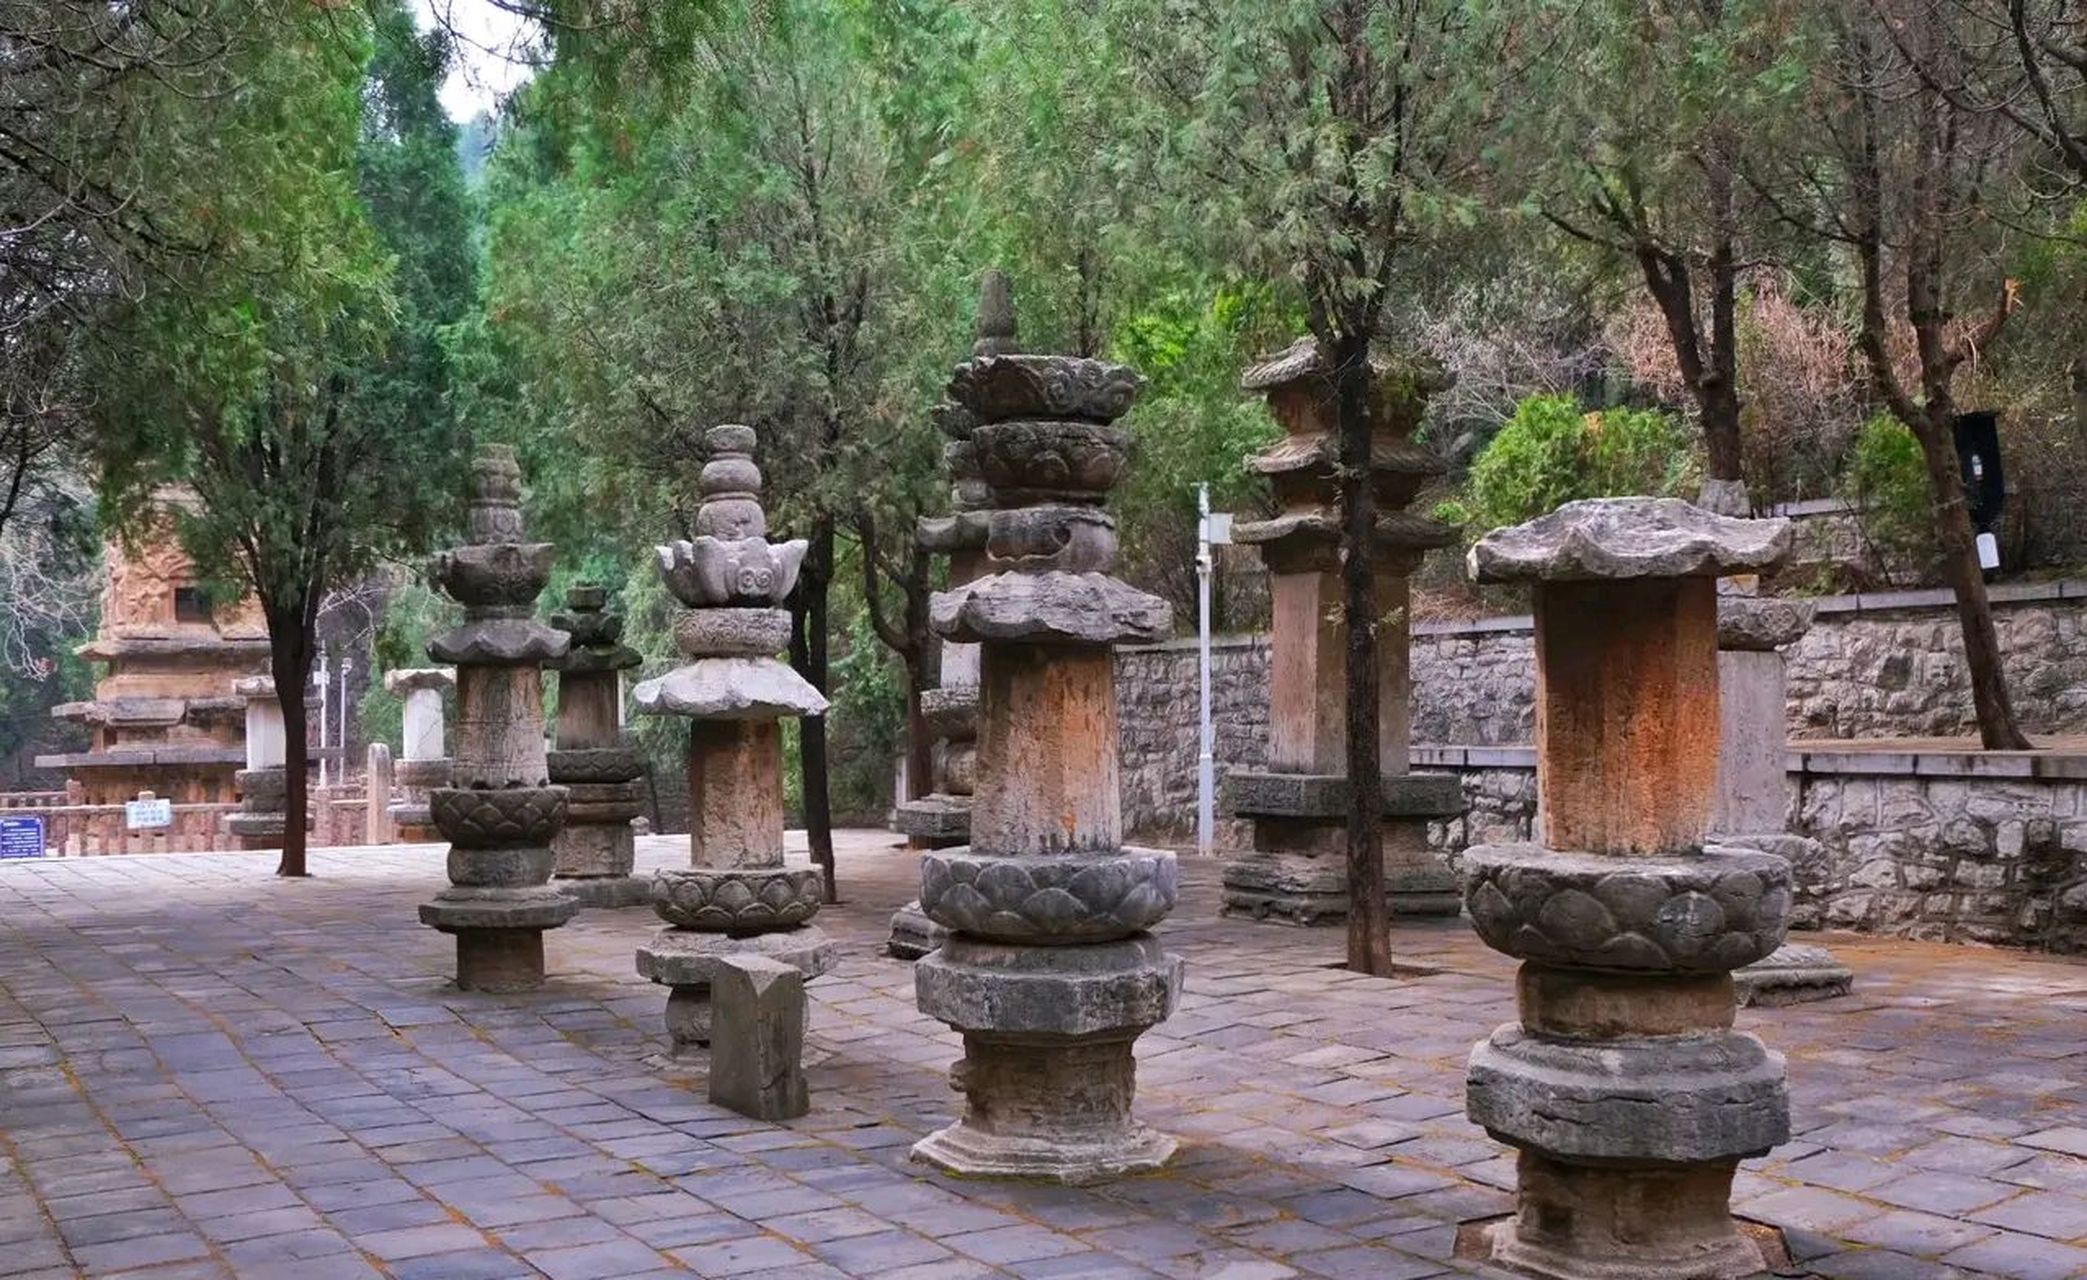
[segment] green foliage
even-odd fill
[[[1858,505],[1864,535],[1883,552],[1886,561],[1922,563],[1933,554],[1935,525],[1930,490],[1921,446],[1912,431],[1889,413],[1879,413],[1867,422],[1857,437],[1847,475],[1848,496]]]
[[[1569,501],[1606,496],[1686,494],[1695,487],[1699,465],[1692,433],[1674,417],[1661,411],[1620,408],[1584,412],[1572,396],[1538,396],[1527,398],[1475,462],[1462,503],[1466,527],[1476,534],[1533,519]]]

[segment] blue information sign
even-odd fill
[[[46,851],[46,833],[45,820],[42,816],[0,815],[0,859],[42,858]]]

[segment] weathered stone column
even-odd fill
[[[936,739],[933,793],[897,806],[895,827],[927,849],[950,848],[968,843],[975,780],[978,715],[979,646],[944,640],[939,650],[938,687],[923,696],[923,715]],[[985,573],[990,493],[983,479],[972,437],[977,418],[961,404],[950,400],[938,408],[938,424],[949,439],[943,456],[951,479],[952,516],[921,519],[917,538],[923,549],[949,557],[948,586],[956,590]],[[1016,322],[1004,275],[989,271],[982,291],[973,358],[1013,352]],[[941,945],[947,932],[927,918],[915,899],[893,915],[887,950],[900,958],[914,960]]]
[[[1812,624],[1815,608],[1805,601],[1745,594],[1720,594],[1718,623],[1721,737],[1717,795],[1711,826],[1717,844],[1749,847],[1783,857],[1795,867],[1820,865],[1825,855],[1816,841],[1788,832],[1787,729],[1787,665],[1783,649],[1799,640]],[[1854,975],[1823,946],[1787,942],[1768,957],[1734,972],[1737,994],[1741,1005],[1789,1005],[1847,995]]]
[[[962,1032],[965,1052],[951,1079],[967,1100],[963,1117],[914,1146],[915,1157],[961,1174],[1030,1176],[1080,1184],[1160,1166],[1176,1144],[1133,1118],[1135,1038],[1174,1012],[1182,967],[1147,930],[1172,910],[1177,894],[1174,855],[1122,845],[1112,645],[1162,639],[1171,626],[1167,604],[1107,575],[1116,550],[1114,525],[1102,505],[1125,465],[1130,436],[1110,424],[1132,405],[1142,381],[1129,369],[1084,358],[1000,354],[980,356],[958,367],[950,391],[981,423],[972,438],[992,499],[986,576],[933,598],[930,623],[945,639],[982,645],[977,770],[969,847],[926,852],[921,865],[921,908],[951,935],[914,968],[920,1010]]]
[[[1476,580],[1534,585],[1540,844],[1473,847],[1464,854],[1465,897],[1475,929],[1490,946],[1520,959],[1519,1018],[1473,1049],[1466,1086],[1469,1118],[1520,1151],[1517,1215],[1491,1231],[1492,1260],[1555,1280],[1704,1280],[1752,1275],[1764,1267],[1760,1249],[1730,1218],[1730,1185],[1737,1163],[1789,1138],[1784,1060],[1733,1027],[1733,969],[1769,954],[1782,940],[1791,901],[1789,863],[1769,853],[1705,845],[1716,792],[1718,757],[1717,577],[1768,568],[1788,553],[1789,522],[1727,519],[1674,499],[1623,498],[1571,503],[1545,518],[1486,535],[1469,556]]]
[[[551,625],[571,637],[571,648],[556,665],[559,675],[554,748],[548,756],[550,779],[568,789],[566,823],[552,840],[559,885],[583,905],[595,907],[641,906],[650,902],[650,883],[634,875],[634,838],[631,822],[641,812],[638,785],[644,767],[637,750],[626,742],[622,725],[622,673],[641,664],[640,655],[620,642],[624,618],[606,610],[607,591],[597,584],[581,584],[568,590],[565,611],[552,615]]]
[[[1270,480],[1281,511],[1274,519],[1238,524],[1235,539],[1259,546],[1270,575],[1272,618],[1269,757],[1267,770],[1231,770],[1222,785],[1225,812],[1254,823],[1253,849],[1228,858],[1223,873],[1225,913],[1306,925],[1342,923],[1347,915],[1345,622],[1339,556],[1341,509],[1333,380],[1316,339],[1308,337],[1243,376],[1242,388],[1265,396],[1286,437],[1250,463]],[[1430,360],[1374,366],[1372,483],[1379,512],[1374,550],[1379,662],[1379,747],[1384,777],[1382,842],[1388,898],[1395,915],[1455,915],[1460,907],[1454,876],[1427,844],[1427,823],[1463,812],[1461,785],[1454,775],[1410,773],[1409,578],[1426,550],[1455,542],[1454,528],[1404,509],[1423,485],[1445,469],[1433,452],[1412,440],[1430,397],[1452,383],[1448,373]]]
[[[709,1043],[710,990],[721,955],[756,954],[797,967],[808,981],[832,969],[836,949],[811,921],[823,900],[821,870],[785,867],[781,719],[825,713],[827,699],[774,655],[788,644],[791,618],[781,604],[793,586],[808,545],[802,540],[770,545],[759,497],[763,478],[752,458],[757,439],[751,427],[722,424],[706,433],[712,457],[701,470],[697,538],[656,548],[663,578],[674,595],[690,608],[675,621],[675,640],[688,663],[634,688],[639,713],[688,717],[690,722],[691,867],[656,872],[651,905],[668,925],[636,952],[637,973],[670,988],[665,1023],[677,1053]]]
[[[240,811],[230,816],[228,826],[240,849],[279,849],[285,832],[286,780],[286,733],[283,713],[272,677],[248,676],[233,680],[231,692],[245,700],[245,738],[246,768],[235,775],[235,784],[240,796]]]
[[[548,883],[554,866],[550,843],[564,820],[568,793],[549,783],[543,732],[541,666],[564,656],[569,638],[531,618],[532,604],[548,579],[554,555],[551,544],[523,542],[520,471],[510,447],[488,444],[474,461],[468,544],[436,556],[429,569],[436,584],[465,607],[465,623],[429,643],[430,657],[457,667],[458,743],[451,782],[429,793],[436,828],[451,842],[447,865],[452,886],[418,909],[423,923],[456,937],[458,986],[468,990],[517,991],[535,989],[544,982],[543,932],[569,921],[577,904]]]
[[[395,780],[403,795],[390,809],[397,839],[406,843],[428,842],[440,837],[433,826],[428,797],[433,788],[450,786],[452,765],[447,752],[443,692],[456,684],[453,674],[447,668],[413,668],[390,671],[385,678],[386,690],[402,700],[402,758],[395,763]]]

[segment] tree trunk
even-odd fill
[[[307,877],[309,793],[309,754],[305,694],[315,649],[315,624],[307,619],[308,610],[298,607],[264,610],[269,635],[271,672],[284,718],[285,750],[285,808],[283,843],[277,875],[288,877]]]
[[[1373,567],[1375,510],[1370,475],[1369,337],[1366,329],[1342,334],[1333,350],[1337,429],[1341,464],[1343,609],[1346,628],[1346,768],[1350,796],[1346,827],[1348,878],[1347,962],[1350,970],[1382,976],[1390,975],[1389,918],[1381,845],[1382,773],[1379,746],[1377,619]]]
[[[823,516],[814,521],[808,549],[799,577],[791,640],[791,663],[798,673],[823,694],[828,692],[829,676],[828,620],[830,587],[833,573],[835,533],[832,519]],[[824,873],[826,903],[838,902],[830,803],[826,724],[824,715],[800,720],[800,752],[804,815],[811,859]]]
[[[2075,358],[2070,367],[2073,425],[2077,440],[2083,447],[2087,447],[2087,354]]]
[[[1953,435],[1953,408],[1946,403],[1921,417],[1916,432],[1930,482],[1942,576],[1954,595],[1982,746],[1991,750],[2029,750],[2032,745],[2019,727],[2001,664],[2001,653],[1983,573],[1978,561],[1975,539]]]

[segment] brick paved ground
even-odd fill
[[[1181,1014],[1140,1042],[1142,1112],[1185,1142],[1168,1173],[1082,1191],[948,1180],[907,1163],[908,1144],[949,1117],[953,1036],[914,1012],[908,967],[879,954],[886,915],[908,892],[913,860],[868,832],[843,844],[844,905],[821,918],[846,951],[837,973],[813,985],[813,1114],[785,1127],[748,1122],[706,1105],[700,1069],[662,1060],[662,991],[634,978],[630,955],[649,914],[590,912],[548,938],[554,981],[534,997],[480,997],[446,990],[449,942],[416,924],[413,907],[444,880],[437,848],[321,851],[310,882],[277,882],[266,855],[192,855],[0,865],[0,1276],[416,1278],[730,1276],[738,1280],[826,1277],[1415,1277],[1486,1271],[1451,1259],[1457,1222],[1503,1211],[1512,1164],[1460,1115],[1462,1063],[1470,1043],[1510,1015],[1510,967],[1449,923],[1403,929],[1401,956],[1442,972],[1405,981],[1359,979],[1332,969],[1338,938],[1215,920],[1212,869],[1195,864],[1168,939],[1190,962]],[[1742,1019],[1790,1056],[1798,1140],[1741,1175],[1744,1212],[1788,1229],[1801,1274],[1836,1278],[2087,1277],[2087,965],[2008,953],[1835,938],[1862,978],[1854,998]],[[678,841],[650,841],[646,865],[682,856]]]

